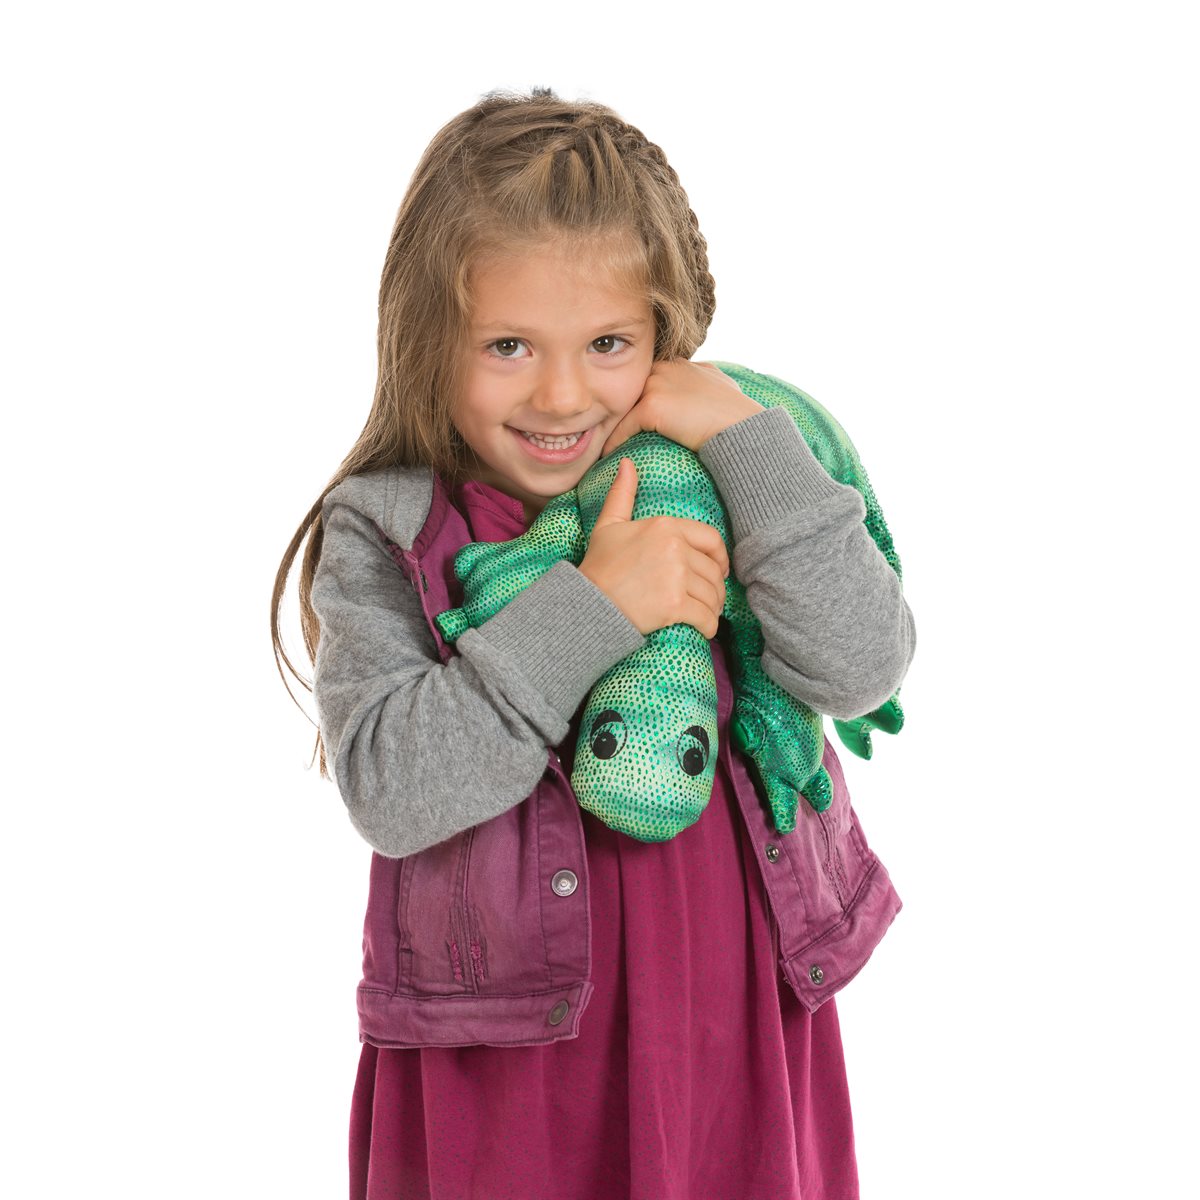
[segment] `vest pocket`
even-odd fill
[[[874,856],[867,846],[855,813],[840,764],[831,748],[824,761],[831,780],[833,796],[829,808],[819,816],[825,842],[824,873],[837,896],[843,911],[849,907],[872,865]]]
[[[407,858],[398,898],[397,923],[398,927],[399,991],[422,996],[477,993],[487,974],[486,956],[478,934],[477,920],[467,903],[470,857],[477,827],[473,827]]]
[[[453,980],[467,991],[478,993],[488,974],[478,914],[469,901],[469,891],[472,851],[478,826],[469,829],[462,835],[464,840],[459,863],[459,878],[456,882],[448,914],[448,930],[446,948],[449,967]]]
[[[411,943],[412,939],[406,924],[406,896],[411,883],[413,860],[415,856],[408,856],[400,860],[396,907],[397,929],[397,937],[396,992],[404,992],[411,989],[412,964],[413,954]]]

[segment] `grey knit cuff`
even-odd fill
[[[833,480],[813,454],[786,408],[773,405],[736,422],[704,442],[697,455],[716,483],[730,519],[734,544],[757,528],[776,522],[783,515],[806,509],[848,487]]]
[[[514,659],[529,682],[543,693],[549,703],[568,721],[593,685],[608,669],[645,644],[645,638],[614,602],[573,564],[563,559],[522,591],[490,619],[478,627],[478,632],[498,651]]]

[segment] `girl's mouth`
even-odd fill
[[[564,464],[578,459],[588,447],[595,427],[585,430],[572,442],[565,444],[562,438],[552,439],[549,445],[540,444],[513,427],[507,427],[513,434],[525,452],[536,461],[553,465]]]

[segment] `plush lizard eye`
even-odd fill
[[[676,747],[677,758],[684,772],[690,776],[696,776],[703,772],[708,762],[710,747],[708,735],[703,726],[693,725],[681,734]]]
[[[606,709],[597,715],[592,724],[589,737],[591,748],[596,757],[602,759],[611,759],[624,747],[627,735],[626,725],[619,713],[612,709]]]

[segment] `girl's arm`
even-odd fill
[[[314,697],[329,765],[356,829],[376,851],[391,858],[413,854],[509,809],[532,793],[546,765],[547,748],[563,741],[576,708],[601,674],[645,642],[643,636],[606,595],[568,562],[560,562],[485,623],[456,640],[457,656],[442,665],[415,589],[389,554],[373,524],[377,521],[398,544],[410,547],[428,509],[428,484],[424,504],[404,512],[406,529],[397,528],[397,503],[385,514],[386,479],[395,472],[362,475],[332,489],[322,507],[323,543],[311,598],[321,628],[314,673]]]
[[[760,624],[764,638],[763,669],[776,683],[820,713],[843,719],[864,715],[885,702],[902,683],[915,649],[915,626],[898,578],[863,524],[867,508],[858,490],[834,481],[817,460],[785,408],[773,406],[734,423],[701,445],[698,456],[716,483],[730,519],[733,569]]]

